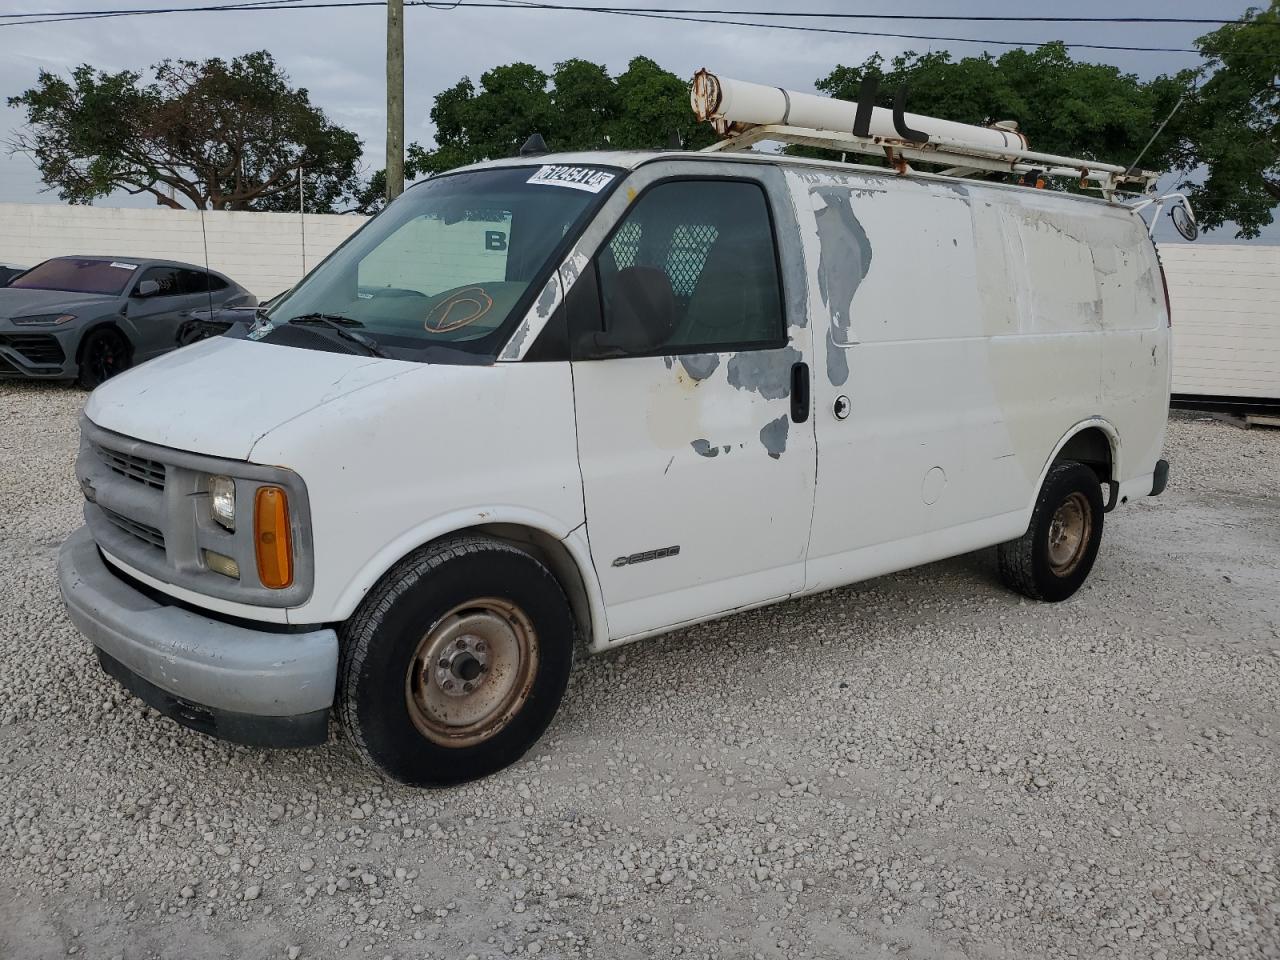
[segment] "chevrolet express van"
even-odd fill
[[[1053,602],[1072,596],[1093,567],[1109,509],[1164,489],[1170,329],[1158,260],[1142,220],[1125,205],[1045,190],[767,154],[610,152],[512,158],[469,167],[414,185],[329,257],[246,332],[200,342],[111,379],[88,398],[77,467],[86,524],[63,545],[58,566],[66,606],[107,672],[151,705],[189,727],[250,745],[299,746],[324,742],[335,714],[361,753],[392,779],[429,786],[477,778],[517,760],[546,729],[564,692],[575,649],[593,652],[728,614],[996,545],[1002,579],[1026,596]]]

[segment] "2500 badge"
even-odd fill
[[[666,547],[635,553],[628,556],[621,556],[612,561],[612,567],[621,567],[674,556],[678,555],[680,551],[680,545]]]

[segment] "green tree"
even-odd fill
[[[616,79],[601,65],[575,58],[555,65],[550,75],[525,62],[496,67],[481,75],[479,87],[465,77],[436,96],[430,116],[436,130],[434,147],[411,142],[406,151],[406,176],[440,172],[470,163],[514,155],[532,132],[541,133],[551,150],[646,149],[666,146],[675,134],[687,148],[697,148],[716,139],[709,125],[697,123],[689,106],[688,82],[665,70],[649,58],[637,56]],[[375,210],[381,205],[384,171],[377,171],[360,195],[360,209]]]
[[[1186,139],[1180,167],[1190,174],[1204,173],[1202,182],[1191,182],[1189,193],[1199,222],[1207,229],[1234,221],[1240,238],[1252,238],[1273,221],[1280,198],[1280,0],[1273,0],[1267,10],[1250,9],[1242,23],[1227,25],[1199,39],[1197,44],[1206,62],[1195,77],[1201,84],[1192,99],[1184,129]]]
[[[1128,163],[1134,159],[1186,88],[1186,78],[1162,76],[1146,83],[1112,66],[1074,61],[1062,43],[1050,43],[1033,50],[1014,49],[998,57],[983,55],[954,61],[949,53],[904,54],[887,63],[876,54],[857,67],[839,66],[815,84],[824,94],[856,101],[861,78],[867,74],[880,78],[880,105],[888,107],[899,84],[908,84],[908,110],[980,126],[1002,120],[1016,120],[1034,150],[1114,163]],[[1161,169],[1171,164],[1178,153],[1180,125],[1170,124],[1142,158],[1142,167]]]
[[[66,78],[41,70],[37,85],[7,102],[26,111],[26,126],[9,145],[33,158],[46,185],[70,203],[90,203],[117,190],[150,195],[162,206],[208,209],[297,209],[298,171],[302,170],[308,211],[333,211],[357,189],[361,143],[354,134],[334,124],[310,102],[307,90],[293,87],[267,51],[258,51],[227,61],[215,58],[202,61],[166,60],[150,68],[154,79],[146,84],[138,71],[106,73],[82,64]]]
[[[631,59],[627,69],[617,79],[619,110],[609,131],[609,145],[615,148],[630,149],[649,149],[666,146],[674,134],[686,149],[698,149],[715,141],[717,136],[709,124],[698,123],[689,104],[689,79],[679,77],[663,69],[651,59],[641,56]]]

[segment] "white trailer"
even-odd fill
[[[1176,401],[1230,408],[1280,405],[1280,245],[1228,244],[1170,244],[1162,244],[1160,254],[1166,273],[1173,318],[1173,394]]]

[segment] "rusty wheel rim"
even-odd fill
[[[531,620],[518,606],[496,597],[478,598],[451,609],[426,632],[418,644],[406,675],[405,694],[410,717],[418,731],[431,742],[452,747],[465,747],[484,742],[504,729],[528,699],[538,667],[538,641]]]
[[[1062,577],[1068,576],[1079,566],[1087,549],[1092,529],[1092,508],[1084,494],[1076,492],[1068,496],[1055,512],[1050,522],[1048,540],[1048,551],[1050,566],[1055,575]]]

